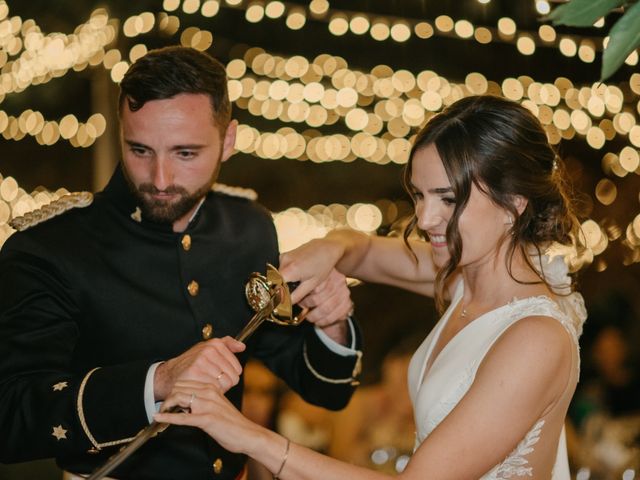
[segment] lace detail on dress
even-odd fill
[[[532,476],[532,466],[527,466],[529,463],[525,457],[534,450],[533,446],[539,441],[541,430],[545,422],[544,420],[539,420],[514,450],[503,462],[492,469],[492,470],[482,477],[482,480],[497,480],[508,479],[516,477]]]
[[[560,310],[567,318],[576,339],[579,338],[582,333],[583,324],[587,317],[587,314],[582,295],[571,290],[572,281],[568,274],[569,272],[563,256],[558,255],[554,256],[551,252],[541,256],[533,255],[532,260],[534,265],[549,284],[554,292],[557,296],[556,300]]]
[[[572,320],[562,309],[556,301],[545,295],[538,296],[521,299],[516,298],[509,304],[512,308],[511,314],[518,319],[530,316],[543,315],[551,317],[557,320],[570,334],[577,347],[578,345],[579,333],[576,329],[576,325]]]

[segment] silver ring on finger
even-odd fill
[[[224,373],[226,372],[222,371],[216,376],[216,380],[220,381],[220,379],[226,374]]]
[[[192,404],[194,400],[196,397],[195,393],[192,393],[188,404],[188,410],[191,411]]]

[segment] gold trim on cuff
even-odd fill
[[[307,344],[304,342],[303,349],[303,356],[306,366],[313,375],[320,380],[332,384],[349,384],[355,386],[361,384],[357,378],[360,374],[362,369],[362,352],[358,350],[355,351],[356,361],[352,372],[352,376],[347,378],[335,379],[329,378],[321,374],[313,368],[308,357]]]
[[[83,406],[83,397],[85,388],[88,380],[93,373],[101,367],[96,367],[87,373],[81,382],[77,398],[77,412],[81,426],[85,434],[93,446],[89,451],[89,453],[97,453],[103,448],[131,442],[134,438],[134,437],[108,442],[98,443],[97,441],[90,431],[86,422]]]

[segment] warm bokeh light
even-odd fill
[[[408,24],[403,22],[399,22],[392,25],[390,32],[391,38],[397,42],[404,42],[408,40],[411,36],[411,30]]]
[[[564,55],[568,57],[572,57],[576,55],[577,51],[577,47],[576,43],[573,39],[564,37],[560,40],[559,45],[560,52]]]
[[[605,178],[599,181],[596,187],[595,191],[595,195],[599,202],[605,205],[611,205],[615,200],[617,196],[617,188],[614,183],[610,180]]]
[[[440,71],[416,72],[379,65],[369,70],[350,67],[345,59],[324,52],[311,59],[300,55],[289,57],[248,46],[236,46],[227,67],[229,94],[236,107],[257,120],[238,125],[236,150],[270,160],[284,159],[317,162],[350,162],[358,158],[375,164],[405,164],[413,137],[429,118],[457,99],[473,94],[497,94],[521,103],[541,121],[552,145],[571,139],[594,151],[601,151],[603,177],[595,187],[594,196],[601,205],[611,206],[618,196],[619,178],[640,173],[640,98],[640,73],[612,83],[578,84],[564,77],[537,79],[524,75],[496,79],[489,71],[466,71],[463,80],[445,78]],[[113,82],[119,83],[130,65],[149,50],[143,35],[155,29],[164,36],[175,35],[178,42],[205,52],[214,44],[213,32],[196,27],[185,15],[215,16],[224,8],[242,12],[238,20],[246,24],[277,21],[291,29],[307,31],[308,23],[326,23],[330,34],[372,42],[425,42],[437,35],[457,42],[504,43],[522,55],[537,58],[541,51],[555,50],[585,64],[595,63],[603,45],[597,37],[584,37],[572,30],[560,35],[553,26],[544,24],[529,31],[518,27],[512,18],[501,17],[496,25],[475,25],[465,19],[443,15],[422,20],[343,10],[325,0],[312,0],[305,6],[275,0],[260,2],[233,0],[162,0],[162,12],[141,12],[127,18],[111,19],[106,9],[96,9],[89,20],[70,34],[42,32],[34,20],[9,16],[7,3],[0,1],[0,34],[4,47],[0,52],[0,104],[8,96],[73,71],[79,72],[87,68],[105,69]],[[89,148],[107,129],[107,118],[96,112],[85,121],[72,114],[49,120],[33,106],[23,111],[0,110],[0,132],[6,140],[18,141],[31,137],[44,147],[63,140],[78,148]],[[597,232],[592,223],[589,244],[592,256],[601,253],[613,239],[611,231],[623,236],[628,220],[615,229],[601,222]],[[366,223],[378,214],[368,206],[348,207],[342,213],[360,212],[359,228],[368,231],[375,222]],[[262,131],[255,126],[266,125],[263,120],[285,123],[275,131]],[[136,39],[124,50],[113,41],[119,36]],[[21,195],[14,213],[28,210],[28,196]],[[541,15],[548,13],[549,1],[539,0],[533,3]],[[625,63],[632,67],[638,64],[638,51],[631,52]],[[0,202],[0,229],[7,214],[7,203]],[[640,240],[633,258],[640,262]],[[599,19],[594,26],[602,28],[605,19]],[[12,184],[9,180],[4,188],[9,195]],[[608,264],[599,260],[598,268],[605,269]]]
[[[415,33],[418,38],[425,39],[431,38],[434,34],[434,30],[431,24],[427,22],[420,22],[416,24],[414,29]]]
[[[198,11],[200,7],[200,0],[183,0],[182,9],[185,12],[183,13],[192,14]]]
[[[251,4],[245,12],[245,17],[249,23],[258,23],[263,19],[265,15],[265,11],[264,7],[260,4]]]
[[[501,34],[507,36],[511,36],[515,35],[517,27],[515,22],[513,19],[506,17],[501,17],[498,22],[498,29]]]
[[[349,24],[351,32],[357,35],[362,35],[368,32],[370,25],[368,18],[362,15],[356,15],[352,17]]]
[[[311,0],[309,5],[309,9],[312,14],[317,16],[321,16],[325,15],[328,11],[330,6],[329,2],[326,0]]]
[[[549,43],[556,41],[556,32],[554,28],[550,25],[545,25],[540,26],[538,30],[539,37],[544,41]]]
[[[292,9],[287,17],[286,22],[287,27],[293,30],[299,30],[303,28],[306,22],[306,16],[303,9]]]
[[[178,9],[180,5],[180,0],[164,0],[163,3],[163,9],[168,12],[174,11]]]
[[[461,38],[469,38],[473,37],[474,33],[474,26],[469,21],[465,20],[460,20],[455,23],[454,28],[457,35]]]
[[[536,47],[535,42],[531,36],[527,35],[520,35],[517,41],[517,47],[519,52],[524,55],[534,55]]]
[[[219,2],[216,0],[206,0],[202,5],[201,10],[201,14],[205,17],[209,17],[207,18],[213,17],[218,14],[220,6]]]
[[[435,25],[438,30],[442,32],[451,32],[454,28],[454,22],[452,18],[446,15],[439,15],[435,20]]]
[[[474,33],[474,37],[479,43],[484,44],[488,44],[492,41],[493,37],[493,36],[490,30],[484,27],[477,27]]]
[[[344,35],[349,29],[349,23],[347,17],[343,15],[336,15],[332,17],[329,23],[329,30],[333,35],[340,36]]]

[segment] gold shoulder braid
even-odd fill
[[[37,209],[15,218],[8,222],[11,227],[18,231],[23,231],[40,223],[50,219],[67,211],[73,208],[82,208],[91,204],[93,200],[93,194],[89,192],[83,191],[81,192],[76,192],[65,195],[54,201]]]
[[[228,185],[215,182],[212,187],[211,190],[217,193],[220,193],[229,196],[244,198],[253,201],[257,200],[258,196],[256,191],[252,189]]]

